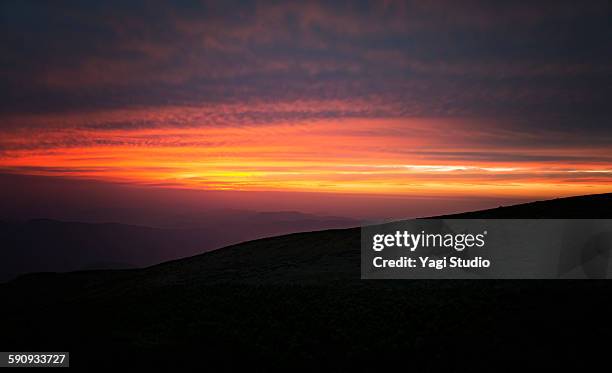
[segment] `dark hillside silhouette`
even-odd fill
[[[483,363],[490,359],[527,359],[532,357],[578,364],[573,358],[576,348],[590,348],[595,340],[612,332],[608,317],[612,314],[611,285],[606,281],[369,281],[359,279],[359,228],[294,234],[251,241],[192,257],[165,263],[145,269],[90,271],[61,274],[29,274],[0,286],[2,335],[0,349],[7,351],[70,350],[73,366],[95,362],[97,366],[113,366],[128,362],[140,366],[186,366],[190,364],[278,362],[295,364],[298,359],[318,364],[328,357],[346,361],[402,359],[412,364],[454,367],[458,364]],[[604,195],[559,199],[460,215],[467,217],[532,217],[553,217],[572,218],[612,217],[612,197]],[[518,346],[522,351],[520,356],[507,356],[508,348]],[[108,358],[100,360],[100,350],[106,350]]]

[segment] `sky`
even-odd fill
[[[526,200],[612,191],[612,22],[612,7],[608,1],[571,2],[557,1],[528,2],[448,1],[241,1],[105,2],[57,1],[1,1],[0,6],[0,173],[114,183],[150,188],[260,193],[296,193],[450,199]],[[336,198],[317,198],[319,206],[333,206]]]

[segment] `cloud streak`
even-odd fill
[[[46,4],[37,1],[2,2],[0,17],[0,168],[11,172],[85,177],[209,189],[295,190],[382,193],[543,195],[609,191],[612,139],[609,98],[612,94],[612,52],[609,46],[611,8],[609,2],[544,2],[536,4],[438,1],[214,2],[109,2]]]
[[[612,178],[610,170],[612,159],[608,147],[584,147],[563,142],[555,147],[552,142],[545,147],[538,146],[528,134],[509,134],[494,127],[463,120],[439,119],[401,119],[351,119],[296,122],[251,126],[225,126],[111,129],[76,128],[60,131],[54,130],[32,137],[25,137],[19,134],[4,137],[0,144],[3,151],[0,166],[4,172],[91,178],[149,185],[172,185],[181,188],[240,190],[266,190],[421,195],[447,195],[540,196],[552,192],[563,195],[585,192],[603,192],[609,189]]]

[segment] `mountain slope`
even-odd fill
[[[261,213],[240,211],[233,215],[220,217],[218,222],[214,221],[199,222],[191,228],[154,228],[127,224],[66,222],[46,219],[40,219],[17,223],[0,222],[0,240],[2,247],[0,254],[0,281],[11,279],[16,275],[31,272],[54,271],[60,272],[90,269],[130,268],[148,266],[168,260],[189,256],[239,242],[267,236],[273,236],[298,231],[350,226],[358,224],[354,220],[342,218],[327,217],[289,212],[269,212]],[[235,231],[228,235],[229,226]]]
[[[560,363],[581,364],[572,360],[576,340],[584,347],[612,335],[612,327],[605,321],[612,310],[612,287],[605,281],[359,281],[359,228],[294,234],[247,242],[204,254],[139,270],[95,271],[60,274],[32,274],[0,286],[0,299],[5,300],[0,310],[1,350],[70,350],[75,363],[94,362],[101,367],[131,362],[136,365],[175,366],[220,362],[225,364],[270,361],[293,363],[297,359],[317,363],[331,357],[345,361],[401,359],[413,365],[444,365],[450,367],[495,359],[508,360],[508,351],[516,351],[520,345],[520,355],[511,355],[512,359],[535,357]],[[585,198],[554,200],[546,203],[551,212],[540,209],[541,204],[535,203],[538,217],[591,218],[589,210],[578,208],[584,201],[605,207],[609,218],[612,213],[610,194]],[[490,217],[512,217],[502,208],[487,212]],[[107,359],[99,360],[99,349],[107,350]],[[519,207],[521,215],[529,211],[528,204]]]
[[[290,281],[326,282],[359,278],[360,274],[360,228],[343,229],[300,233],[246,242],[209,253],[163,264],[147,269],[149,275],[162,277],[164,281],[215,281],[224,280],[254,282],[277,282],[286,283]],[[601,195],[582,196],[535,202],[493,209],[444,216],[444,218],[530,218],[533,209],[533,218],[612,218],[612,194],[600,194]]]
[[[473,219],[484,218],[515,219],[522,218],[533,219],[540,218],[559,219],[566,218],[570,219],[575,218],[587,218],[594,219],[611,217],[612,197],[612,193],[607,193],[554,199],[527,203],[491,209],[470,212],[441,216],[443,218],[466,218]]]

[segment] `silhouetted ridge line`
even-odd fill
[[[532,219],[537,218],[560,219],[570,219],[574,218],[585,219],[589,219],[608,218],[612,217],[612,193],[600,194],[560,198],[549,200],[538,201],[509,206],[502,206],[495,208],[483,210],[438,216],[436,218],[503,218],[512,219],[517,218]]]
[[[518,281],[360,281],[360,228],[351,228],[298,233],[245,242],[203,254],[139,269],[30,274],[0,285],[0,318],[3,322],[0,350],[50,350],[60,346],[82,361],[108,365],[111,360],[100,359],[99,350],[113,348],[126,356],[111,354],[113,363],[123,362],[175,365],[176,361],[202,364],[202,353],[207,352],[207,365],[212,357],[223,362],[251,358],[254,362],[299,357],[320,361],[332,355],[353,358],[363,356],[405,356],[407,350],[422,355],[433,350],[454,353],[462,363],[476,348],[479,356],[507,358],[507,350],[499,346],[516,345],[541,354],[545,338],[550,340],[551,358],[556,358],[563,347],[575,348],[566,341],[587,341],[602,330],[609,335],[606,321],[612,311],[612,304],[605,295],[610,293],[610,281],[533,281],[528,284]],[[564,217],[571,218],[612,217],[612,197],[602,195],[559,199],[455,215],[465,217]],[[144,359],[134,359],[133,353],[141,350],[154,351]],[[456,368],[456,359],[443,359]],[[474,339],[476,334],[487,338]]]

